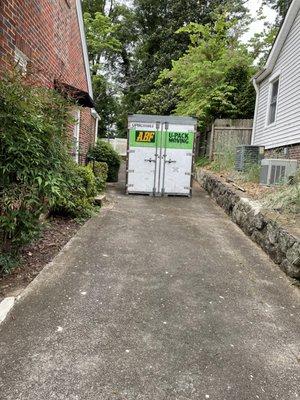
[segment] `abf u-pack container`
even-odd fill
[[[150,194],[155,196],[174,195],[191,196],[192,192],[192,175],[195,135],[197,127],[197,119],[190,117],[164,116],[151,115],[130,115],[128,119],[128,147],[127,170],[127,179],[126,190],[128,194]]]

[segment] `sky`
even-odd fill
[[[248,33],[245,34],[243,39],[246,43],[256,32],[260,32],[264,29],[263,28],[264,21],[259,21],[255,20],[252,24]],[[257,13],[262,3],[262,0],[248,0],[248,7],[251,12],[253,18],[257,18]],[[264,13],[266,17],[266,21],[273,23],[275,21],[276,17],[276,12],[268,7],[264,7]]]

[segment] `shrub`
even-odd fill
[[[1,77],[0,84],[0,256],[0,271],[7,271],[12,267],[15,254],[20,246],[30,241],[39,231],[39,218],[42,213],[49,210],[76,217],[85,217],[91,215],[93,208],[93,202],[97,189],[96,179],[90,167],[84,167],[76,165],[70,155],[70,139],[68,133],[68,129],[73,120],[70,115],[70,103],[53,90],[41,88],[28,78],[24,78],[16,70]]]
[[[13,253],[0,253],[0,275],[8,274],[18,265],[19,259],[18,255]]]
[[[50,207],[60,195],[61,188],[63,184],[62,170],[69,159],[69,146],[66,131],[70,122],[69,111],[69,103],[54,91],[35,86],[29,79],[25,80],[18,72],[14,71],[1,77],[0,84],[0,133],[1,137],[0,146],[0,248],[5,249],[17,247],[31,240],[38,230],[38,220],[41,212]]]
[[[107,163],[108,167],[108,182],[118,182],[118,176],[119,170],[121,163],[121,159],[117,152],[113,148],[110,143],[106,142],[102,140],[98,140],[95,146],[91,148],[88,154],[88,160],[91,161],[103,162]]]
[[[60,196],[57,197],[55,202],[52,207],[52,213],[66,216],[77,217],[81,217],[83,218],[91,216],[94,210],[93,203],[94,198],[97,192],[96,187],[96,179],[90,167],[79,166],[71,160],[63,174],[64,178],[64,183],[61,188]]]
[[[82,180],[83,186],[85,190],[86,196],[87,198],[92,199],[97,195],[97,191],[95,175],[94,175],[93,171],[90,166],[77,166],[77,173]]]
[[[108,167],[107,163],[94,161],[94,162],[89,163],[90,169],[91,167],[93,171],[95,176],[96,182],[97,192],[102,192],[105,188],[108,175]]]

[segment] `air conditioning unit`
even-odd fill
[[[259,164],[262,159],[264,155],[265,148],[262,146],[242,145],[240,145],[236,147],[236,152],[235,169],[238,171],[243,172],[247,170],[247,168],[254,164]]]
[[[298,168],[298,160],[280,159],[263,159],[261,163],[261,168],[260,183],[263,185],[274,185],[283,183],[287,183],[291,177],[295,176]]]

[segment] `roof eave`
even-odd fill
[[[258,83],[267,77],[273,70],[276,62],[284,44],[289,33],[292,27],[296,17],[300,9],[300,0],[293,0],[291,4],[278,34],[275,41],[267,60],[265,67],[256,74],[253,79]]]

